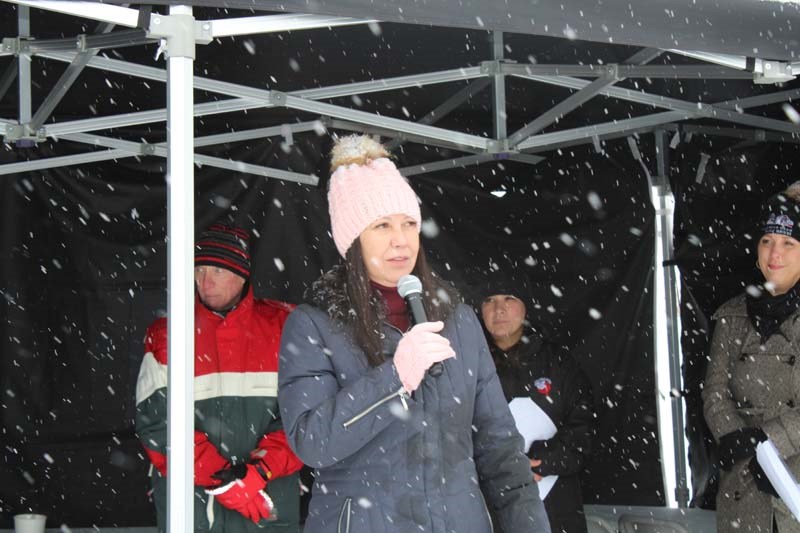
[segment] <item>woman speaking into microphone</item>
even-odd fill
[[[333,238],[343,261],[313,284],[309,304],[300,305],[289,317],[282,333],[278,392],[283,423],[291,448],[316,472],[305,533],[327,532],[354,533],[427,532],[490,533],[489,507],[505,532],[550,532],[548,521],[498,378],[478,320],[470,308],[457,302],[454,293],[429,269],[420,242],[421,215],[417,197],[381,145],[365,135],[341,138],[333,148],[328,198]],[[411,326],[405,302],[396,290],[399,279],[413,273],[422,282],[422,299],[428,321]],[[442,372],[430,376],[428,369],[440,363]]]

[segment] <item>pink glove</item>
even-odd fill
[[[437,333],[445,327],[442,321],[436,322],[426,322],[418,324],[405,334],[398,344],[394,357],[394,363],[397,369],[398,375],[406,391],[410,393],[418,388],[427,370],[435,363],[454,357],[455,353],[451,347],[449,340]]]
[[[205,491],[209,494],[213,495],[220,504],[229,509],[237,511],[245,517],[258,524],[261,519],[269,519],[274,508],[274,504],[264,490],[266,482],[258,472],[255,466],[251,464],[246,464],[246,474],[242,479],[237,479],[217,488]]]

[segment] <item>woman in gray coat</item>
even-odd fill
[[[456,304],[453,296],[428,269],[419,240],[421,217],[416,195],[388,157],[383,147],[365,136],[340,139],[332,155],[333,172],[328,196],[333,238],[344,261],[315,284],[310,304],[300,305],[288,318],[282,334],[279,375],[279,398],[284,426],[291,447],[304,462],[316,470],[305,532],[388,533],[392,532],[489,533],[492,528],[486,504],[493,509],[506,532],[550,532],[545,511],[497,377],[479,322],[469,307]],[[421,279],[425,311],[430,320],[411,327],[404,302],[395,289],[400,278],[412,272]]]
[[[796,364],[800,351],[800,183],[767,200],[762,213],[756,263],[765,280],[763,290],[750,291],[723,304],[714,315],[716,323],[703,393],[705,417],[718,443],[721,472],[717,504],[718,532],[759,532],[800,533],[800,525],[777,495],[755,458],[755,447],[761,440],[771,439],[796,476],[800,475],[800,372]]]

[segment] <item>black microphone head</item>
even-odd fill
[[[422,294],[422,286],[421,282],[417,276],[411,274],[405,275],[399,279],[397,286],[397,290],[400,296],[404,298],[411,294]]]

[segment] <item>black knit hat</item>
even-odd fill
[[[498,258],[488,258],[488,265],[484,267],[476,267],[470,270],[467,276],[468,289],[467,294],[468,298],[476,309],[480,309],[483,300],[489,296],[497,294],[507,294],[516,296],[527,303],[530,298],[530,291],[527,277],[524,271],[524,264],[522,268],[517,261],[503,255]]]
[[[214,224],[202,232],[195,246],[195,266],[207,265],[220,267],[228,270],[247,280],[250,274],[249,235],[245,230],[238,228],[221,224]]]
[[[784,191],[769,198],[763,206],[760,221],[762,234],[776,234],[785,235],[800,241],[800,182],[796,182]]]
[[[485,283],[483,287],[483,298],[497,294],[504,294],[516,296],[526,302],[529,297],[529,289],[527,280],[524,272],[518,267],[510,263],[506,264],[501,264],[497,263],[492,263],[486,273]]]

